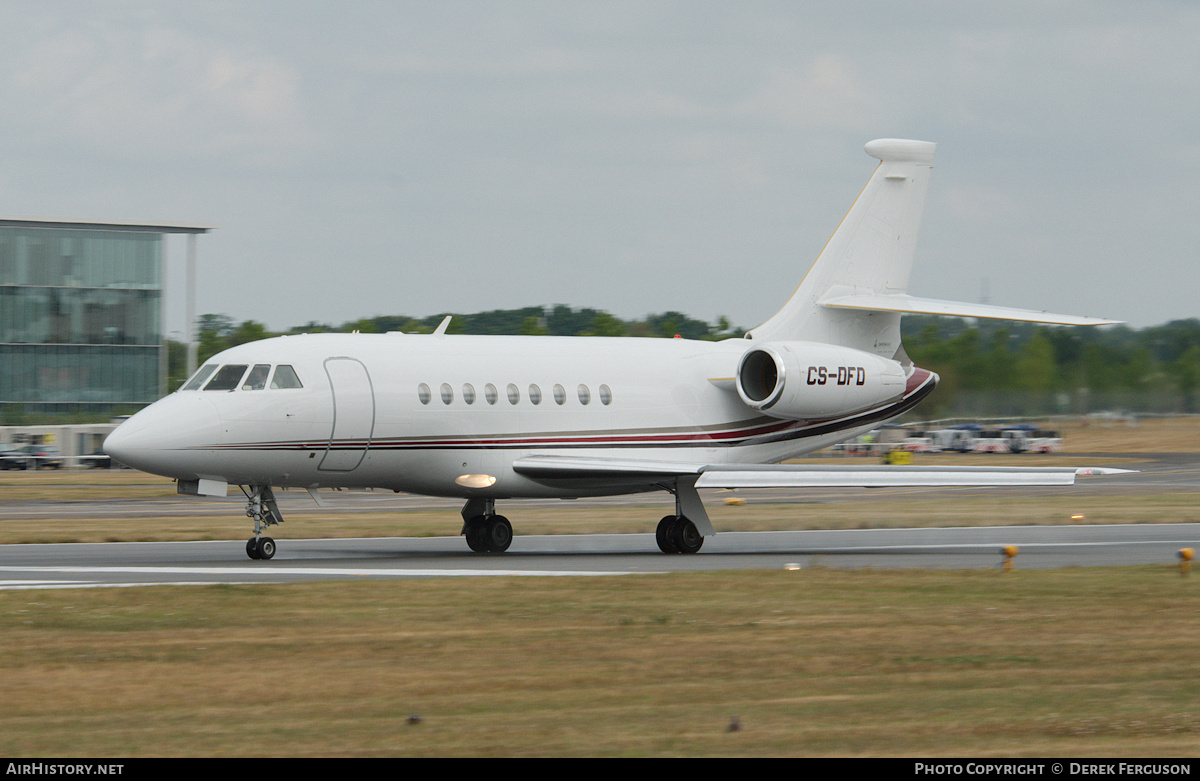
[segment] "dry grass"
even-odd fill
[[[0,593],[0,753],[12,756],[670,755],[937,756],[1194,756],[1200,733],[1192,689],[1199,670],[1191,618],[1200,606],[1196,583],[1165,568],[998,572],[903,572],[808,569],[800,572],[732,572],[610,578],[445,580]]]

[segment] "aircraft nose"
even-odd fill
[[[108,455],[124,465],[147,472],[176,478],[195,479],[190,463],[193,449],[218,444],[221,431],[221,418],[210,400],[195,392],[168,396],[137,413],[116,428],[106,439],[103,446]]]

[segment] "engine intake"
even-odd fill
[[[904,368],[897,362],[855,349],[807,342],[776,342],[755,347],[743,355],[737,371],[736,385],[739,395],[748,406],[770,416],[792,420],[852,414],[897,400],[904,393],[906,378]]]

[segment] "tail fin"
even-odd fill
[[[755,340],[798,340],[823,342],[856,348],[890,358],[901,353],[899,312],[827,306],[826,301],[853,296],[904,295],[907,287],[936,144],[922,141],[887,139],[868,142],[865,152],[881,161],[864,189],[784,308],[748,335]]]
[[[1062,325],[1104,325],[1122,322],[1117,320],[913,297],[907,294],[917,235],[934,156],[935,144],[921,141],[886,139],[869,142],[865,151],[882,162],[791,298],[777,314],[747,335],[756,340],[791,340],[821,342],[853,348],[909,363],[900,341],[900,318],[903,313],[998,319]]]

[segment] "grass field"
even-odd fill
[[[584,578],[504,578],[0,592],[0,754],[30,757],[263,756],[640,756],[1195,757],[1200,738],[1194,683],[1200,676],[1194,625],[1200,606],[1198,581],[1168,564],[1159,567],[1093,568],[1017,572],[805,569]],[[1082,510],[1088,522],[1179,522],[1200,517],[1194,494],[1088,495],[1085,501],[1049,492],[1021,498],[1018,514],[1011,495],[876,494],[825,504],[780,504],[767,496],[736,506],[713,502],[709,508],[718,529],[1031,522],[1060,523]],[[199,503],[167,519],[62,518],[0,521],[1,539],[241,539],[248,529],[239,504]],[[174,497],[171,483],[132,472],[0,473],[0,511],[50,496],[72,510],[76,503]],[[448,534],[447,512],[299,514],[288,520],[285,536]],[[1080,453],[1189,452],[1196,449],[1196,420],[1065,432],[1068,448]],[[522,509],[521,532],[648,531],[641,508]]]
[[[226,586],[0,592],[0,753],[12,756],[756,756],[1194,756],[1200,741],[1200,717],[1195,708],[1197,583],[1167,567],[1046,571],[964,572],[804,570],[586,578],[453,579],[267,586]]]

